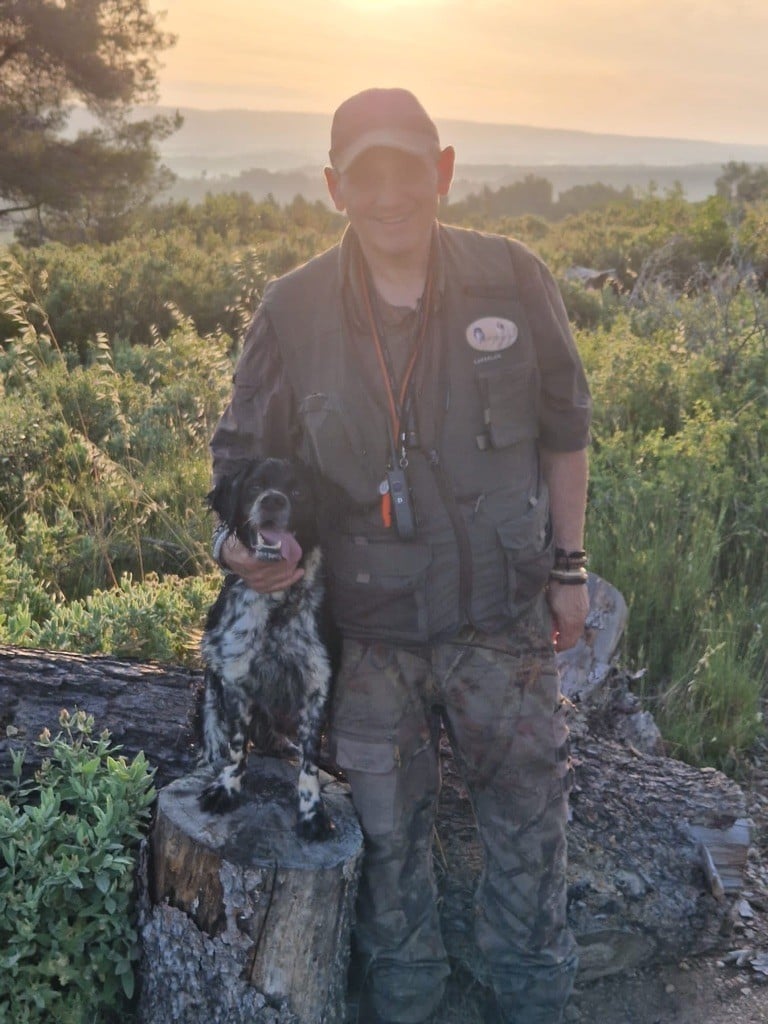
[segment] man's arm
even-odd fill
[[[583,549],[588,475],[588,455],[586,449],[570,452],[559,452],[541,449],[542,469],[549,489],[551,517],[555,546],[569,552]],[[570,585],[551,581],[548,590],[548,599],[557,632],[555,643],[558,650],[566,650],[576,644],[582,635],[589,608],[589,599],[586,585]]]
[[[218,424],[211,442],[214,484],[226,474],[236,471],[242,463],[254,458],[289,457],[293,456],[296,437],[294,400],[277,347],[277,343],[267,316],[261,309],[249,328],[234,377],[234,386],[229,404]],[[232,534],[219,528],[214,536],[214,555],[221,566],[244,579],[249,587],[260,593],[279,592],[297,581],[305,574],[292,560],[264,561],[257,558]]]

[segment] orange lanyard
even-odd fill
[[[397,445],[400,438],[401,426],[401,413],[416,362],[424,340],[429,316],[429,304],[431,295],[432,275],[428,274],[424,295],[423,314],[418,336],[412,350],[400,385],[398,397],[396,401],[379,334],[373,310],[367,282],[361,259],[360,264],[360,277],[363,296],[379,365],[384,383],[388,402],[391,421],[393,445]]]
[[[432,283],[432,274],[430,268],[425,285],[420,328],[401,381],[398,396],[396,400],[392,382],[385,358],[382,344],[372,306],[363,260],[361,255],[358,266],[362,292],[369,323],[388,402],[392,433],[391,433],[393,456],[396,455],[398,443],[401,448],[399,464],[404,469],[407,465],[407,458],[402,430],[402,412],[415,366],[423,344],[429,318]],[[391,496],[388,490],[381,495],[381,512],[383,525],[390,528],[392,519],[391,506]]]

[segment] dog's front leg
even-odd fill
[[[322,669],[314,686],[308,686],[300,713],[298,735],[301,757],[298,785],[298,812],[297,833],[301,838],[309,840],[323,840],[333,832],[333,825],[326,811],[322,800],[317,763],[330,674],[326,664]]]
[[[230,701],[227,710],[227,724],[230,738],[227,745],[229,763],[221,769],[215,778],[200,794],[199,801],[201,808],[206,811],[221,813],[232,809],[238,803],[241,793],[242,776],[245,770],[247,758],[247,736],[250,719],[250,714],[245,704],[241,701]]]

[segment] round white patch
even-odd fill
[[[514,344],[518,337],[518,326],[512,321],[505,319],[489,316],[474,321],[466,328],[466,338],[471,347],[482,352],[496,352],[507,348]]]

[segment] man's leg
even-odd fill
[[[367,645],[348,641],[336,690],[331,733],[335,759],[348,776],[365,838],[365,853],[357,909],[356,944],[367,965],[367,993],[376,1012],[387,1021],[415,1024],[426,1019],[440,1002],[448,969],[439,927],[431,852],[431,841],[440,782],[437,756],[424,695],[431,675],[428,660],[383,644]]]
[[[457,662],[457,645],[442,646],[434,662],[438,687],[443,692],[451,741],[472,800],[485,853],[485,867],[476,896],[476,941],[487,960],[503,1021],[518,1024],[558,1024],[571,991],[577,963],[575,945],[566,922],[566,846],[567,794],[570,780],[567,735],[553,651],[544,620],[538,615],[517,625],[509,636],[475,635]]]

